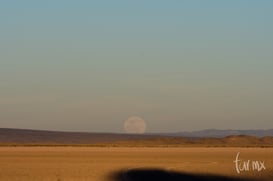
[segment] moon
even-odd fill
[[[146,130],[146,124],[145,120],[141,118],[136,116],[132,116],[125,120],[124,125],[124,129],[126,133],[133,134],[144,134]]]

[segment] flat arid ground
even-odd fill
[[[0,180],[10,181],[21,180],[33,181],[40,180],[60,181],[65,180],[69,181],[74,180],[114,181],[155,180],[203,180],[271,180],[273,177],[273,148],[254,148],[196,147],[192,148],[188,147],[101,147],[76,147],[70,146],[44,147],[4,146],[0,148]],[[240,152],[238,159],[242,170],[243,162],[249,161],[249,170],[237,173],[234,161],[238,152]],[[252,162],[257,160],[259,164],[260,171],[252,168]]]

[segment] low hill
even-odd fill
[[[232,135],[234,136],[229,136],[222,138],[206,138],[208,137],[200,138],[196,138],[174,137],[152,138],[150,138],[135,140],[120,141],[115,143],[115,145],[120,146],[153,146],[174,147],[181,147],[179,146],[186,147],[188,146],[193,147],[227,147],[273,147],[273,137],[264,137],[260,138],[252,136],[242,135]]]

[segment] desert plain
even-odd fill
[[[44,181],[89,181],[113,181],[146,180],[167,180],[163,178],[166,177],[169,181],[175,180],[272,180],[273,176],[273,148],[264,148],[252,147],[248,148],[232,147],[111,147],[65,146],[2,146],[0,149],[0,181],[35,181],[39,180]],[[251,164],[252,161],[258,161],[263,164],[264,168],[254,170]],[[237,173],[235,160],[239,151],[240,154],[238,159],[241,167],[241,172]],[[249,159],[249,170],[242,169]]]

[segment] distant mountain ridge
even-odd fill
[[[229,129],[225,130],[215,129],[204,129],[206,130],[193,131],[189,132],[185,131],[186,132],[167,133],[166,135],[172,136],[187,137],[206,137],[221,138],[232,135],[245,135],[258,137],[273,136],[273,129],[261,129],[243,130],[237,130]]]
[[[0,128],[0,144],[12,143],[29,144],[41,144],[39,143],[46,144],[87,144],[108,143],[118,141],[124,141],[134,139],[134,140],[154,137],[150,135],[135,135],[112,133],[99,133],[79,132],[57,131],[40,130],[24,129],[2,128]]]
[[[111,133],[73,132],[57,131],[35,130],[22,129],[0,128],[0,145],[87,145],[130,146],[196,146],[266,146],[273,146],[273,129],[263,130],[223,130],[211,129],[189,132],[183,132],[163,134],[158,133],[156,134],[133,134]]]

